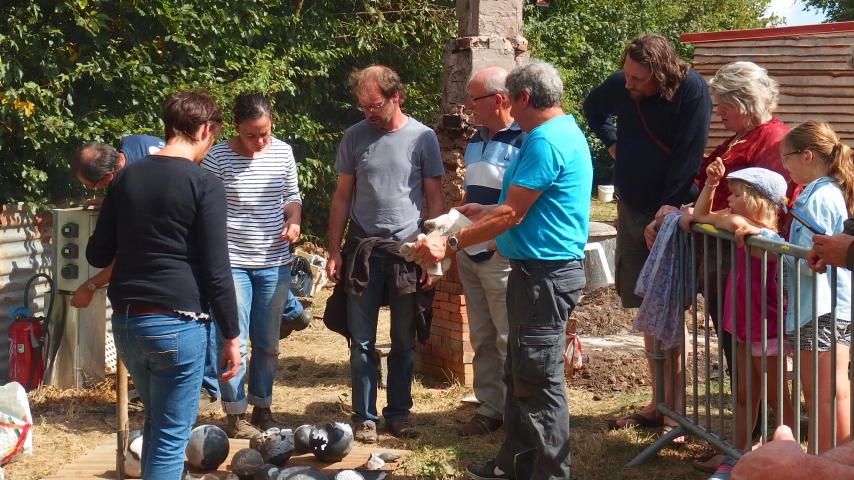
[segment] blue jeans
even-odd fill
[[[201,322],[184,318],[158,315],[128,316],[121,312],[112,315],[112,325],[115,344],[121,359],[125,363],[145,408],[141,465],[144,479],[180,479],[184,466],[184,453],[197,413],[210,322]]]
[[[204,367],[204,374],[202,384],[202,388],[207,392],[210,397],[217,398],[220,396],[217,368],[218,352],[216,338],[216,330],[214,326],[211,326],[208,337],[207,350]]]
[[[279,335],[282,313],[290,280],[290,266],[281,266],[255,269],[241,268],[231,268],[236,294],[240,331],[239,336],[242,361],[237,375],[226,382],[220,382],[223,406],[227,414],[244,414],[249,404],[268,409],[272,403],[272,388],[278,360]],[[251,357],[247,365],[247,345],[250,339],[252,344]],[[222,346],[223,336],[218,335],[218,347]]]
[[[300,302],[296,298],[289,288],[287,294],[286,301],[283,312],[282,317],[290,319],[295,318],[303,313],[304,308]]]
[[[392,260],[373,255],[369,261],[370,281],[361,296],[348,295],[347,302],[348,325],[351,335],[350,359],[352,390],[353,423],[357,424],[366,421],[378,422],[378,417],[376,405],[377,389],[377,364],[374,356],[378,315],[385,289],[389,290],[388,299],[391,312],[391,349],[387,361],[388,368],[387,387],[387,406],[382,410],[386,421],[408,417],[412,404],[411,386],[414,375],[415,343],[415,294],[397,295],[392,291],[395,286],[395,279],[386,273],[386,267]]]

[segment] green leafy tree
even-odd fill
[[[456,26],[452,0],[361,0],[347,3],[335,0],[250,0],[239,2],[224,0],[5,0],[0,27],[0,204],[12,201],[58,202],[81,197],[83,192],[69,174],[67,159],[83,141],[98,140],[113,144],[125,133],[163,134],[158,112],[167,96],[180,89],[208,89],[225,108],[240,91],[257,90],[272,95],[276,112],[274,134],[293,145],[300,161],[300,181],[305,196],[304,231],[319,236],[324,230],[328,204],[335,177],[332,166],[337,142],[345,127],[361,118],[353,106],[345,81],[350,70],[373,63],[386,63],[398,71],[408,86],[407,112],[430,124],[440,102],[443,45]]]
[[[821,12],[826,15],[828,21],[835,22],[850,21],[854,20],[854,0],[806,0],[805,3],[808,8]]]

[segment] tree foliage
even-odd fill
[[[352,2],[333,0],[194,0],[5,0],[0,26],[0,161],[0,201],[58,201],[81,196],[82,190],[70,177],[66,159],[83,141],[98,140],[113,144],[125,133],[162,133],[159,111],[167,95],[181,89],[208,89],[227,113],[232,98],[241,91],[256,90],[272,94],[276,112],[274,134],[293,145],[300,161],[300,180],[306,201],[304,219],[308,233],[323,233],[334,174],[332,167],[336,142],[346,127],[362,118],[353,107],[346,80],[351,69],[381,62],[396,68],[408,86],[407,112],[429,123],[440,102],[443,44],[456,26],[452,0],[360,0]]]
[[[272,94],[276,112],[273,134],[295,146],[304,198],[304,231],[322,237],[335,176],[332,167],[336,145],[345,128],[360,119],[345,82],[351,69],[378,62],[395,67],[407,85],[406,111],[429,125],[440,104],[443,50],[448,38],[456,35],[455,0],[193,0],[4,0],[0,26],[0,204],[12,201],[55,202],[81,199],[82,189],[70,176],[66,161],[75,148],[88,139],[114,144],[123,133],[161,133],[159,112],[165,97],[180,89],[208,89],[226,111],[236,93],[254,89]],[[620,52],[628,39],[641,32],[656,31],[675,41],[680,33],[758,27],[774,22],[761,16],[769,0],[553,0],[549,8],[540,10],[528,2],[525,33],[530,42],[532,55],[556,64],[566,81],[565,107],[575,114],[588,91],[618,66]],[[689,46],[679,47],[685,55],[690,55]]]
[[[825,14],[828,21],[835,22],[850,21],[854,20],[854,0],[804,0],[807,7],[821,12]]]

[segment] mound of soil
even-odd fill
[[[629,333],[633,331],[633,321],[637,309],[628,309],[622,308],[614,287],[609,285],[584,294],[570,317],[570,323],[575,323],[576,331],[581,336],[602,336]]]
[[[597,393],[627,392],[651,383],[647,370],[647,364],[643,352],[636,347],[618,348],[599,348],[588,345],[583,348],[583,368],[567,380],[571,386],[588,390]],[[636,309],[626,309],[621,307],[620,301],[613,286],[607,286],[585,294],[571,315],[570,324],[575,324],[575,329],[584,346],[585,337],[603,337],[616,336],[624,338],[641,334],[634,332],[633,325]]]

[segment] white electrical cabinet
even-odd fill
[[[86,259],[86,249],[89,239],[95,228],[99,211],[90,209],[74,208],[53,210],[55,256],[54,271],[54,278],[58,292],[63,293],[72,293],[84,282],[101,270],[91,266]]]
[[[89,239],[95,228],[99,212],[90,208],[53,209],[54,241],[53,276],[57,291],[57,306],[60,310],[62,319],[57,354],[51,371],[47,372],[46,383],[62,388],[82,388],[87,382],[105,379],[105,351],[112,347],[112,338],[106,338],[107,307],[106,288],[100,288],[94,293],[88,308],[79,309],[70,305],[73,292],[101,269],[90,266],[86,258],[86,249]]]

